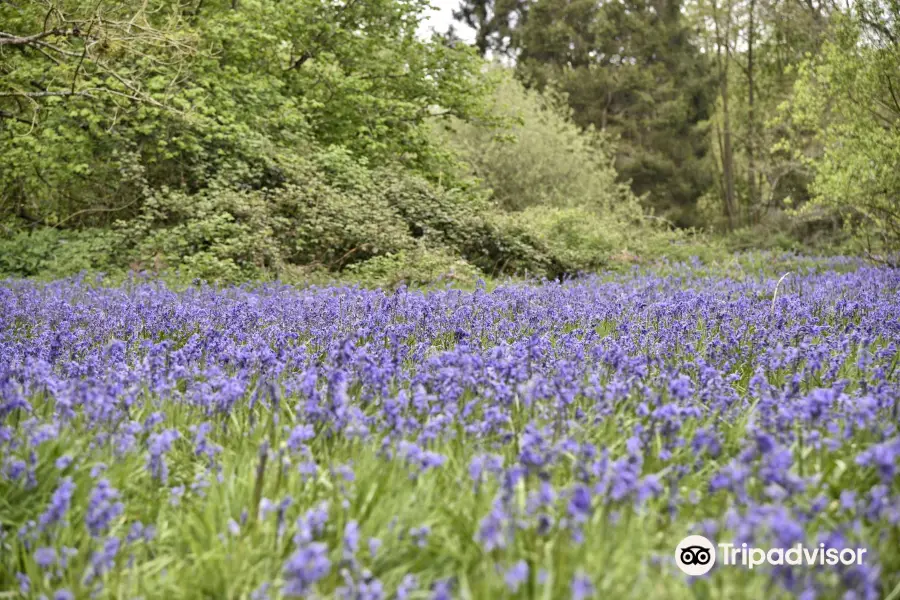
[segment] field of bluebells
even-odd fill
[[[135,280],[111,287],[81,280],[0,282],[0,598],[400,598],[900,598],[900,375],[900,272],[847,259],[798,265],[779,285],[780,271],[734,269],[726,275],[695,264],[564,282],[509,283],[495,288],[384,291],[342,287],[300,289],[277,285],[172,290],[158,282]],[[867,548],[862,566],[744,568],[718,565],[707,575],[693,580],[675,568],[674,547],[687,534],[764,547],[795,545]]]

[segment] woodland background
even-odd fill
[[[312,282],[339,279],[375,286],[506,276],[556,277],[659,260],[724,259],[737,250],[762,249],[811,253],[854,253],[891,263],[900,245],[900,1],[730,0],[465,0],[454,16],[475,31],[475,44],[463,43],[452,29],[426,39],[417,34],[428,3],[423,0],[130,0],[111,2],[2,0],[0,4],[0,276],[52,278],[94,271],[120,276],[133,270],[223,282],[272,279]]]

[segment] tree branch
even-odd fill
[[[884,36],[894,45],[900,44],[900,42],[897,38],[885,24],[873,19],[864,14],[860,14],[859,19],[864,25],[874,30]]]
[[[94,97],[85,91],[79,90],[80,91],[64,90],[60,91],[21,92],[16,91],[10,92],[4,92],[0,91],[0,97],[16,97],[33,99],[38,98],[60,96],[58,97],[79,96],[94,98]]]
[[[3,32],[0,32],[0,46],[8,45],[19,46],[32,45],[45,38],[56,35],[65,35],[65,30],[53,29],[29,36],[21,37],[11,34]]]
[[[886,75],[887,85],[897,113],[900,115],[900,101],[898,101],[898,97],[894,89],[892,82],[892,78],[889,73]]]

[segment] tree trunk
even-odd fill
[[[747,75],[748,83],[748,128],[747,143],[748,165],[748,202],[751,213],[755,215],[758,208],[757,177],[755,159],[756,124],[754,99],[754,67],[753,56],[755,37],[755,14],[756,0],[749,0],[748,47],[747,51],[748,57]]]
[[[719,13],[717,0],[712,0],[713,20],[715,30],[717,67],[720,93],[722,100],[722,119],[723,123],[722,142],[722,167],[724,183],[723,190],[723,199],[729,230],[734,230],[736,223],[736,213],[734,167],[732,136],[729,108],[729,94],[728,83],[730,56],[731,5],[731,0],[725,0],[727,4],[726,20],[724,31],[719,21]]]
[[[723,109],[723,172],[725,180],[725,201],[729,225],[729,230],[734,230],[736,223],[735,180],[734,173],[734,162],[732,136],[728,99],[728,93],[727,70],[721,86],[722,101]]]

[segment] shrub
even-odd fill
[[[155,192],[146,200],[137,218],[118,222],[115,232],[117,237],[116,258],[120,266],[141,269],[168,269],[183,270],[193,277],[234,282],[245,277],[256,277],[281,266],[283,259],[282,252],[274,238],[275,222],[264,192],[214,186],[195,194],[165,189]]]
[[[545,244],[523,228],[493,214],[484,198],[458,189],[444,189],[410,173],[388,167],[372,169],[343,150],[333,147],[291,167],[287,182],[276,189],[237,189],[233,182],[217,184],[193,194],[167,189],[150,195],[137,218],[118,223],[116,257],[121,265],[181,270],[194,277],[231,281],[279,274],[294,267],[347,274],[362,281],[391,280],[386,270],[392,265],[397,266],[396,281],[411,279],[420,282],[434,278],[438,265],[445,264],[456,272],[475,273],[478,267],[495,274],[508,273],[561,274],[566,268],[551,256]],[[428,263],[417,271],[411,267],[417,259]]]
[[[566,271],[573,272],[595,270],[608,263],[608,258],[612,253],[625,247],[621,234],[611,230],[607,221],[599,217],[596,212],[582,207],[570,207],[564,208],[535,206],[527,209],[515,217],[536,239],[540,240],[561,263]]]
[[[589,206],[605,211],[610,217],[626,214],[640,214],[639,202],[627,185],[617,181],[613,163],[615,151],[612,141],[602,134],[592,130],[582,131],[572,121],[564,98],[550,90],[544,94],[526,89],[506,71],[496,70],[494,74],[498,81],[491,106],[491,115],[507,125],[497,128],[484,127],[478,124],[453,121],[437,130],[471,168],[471,174],[480,179],[501,208],[510,211],[521,210],[535,206],[552,206],[556,207]]]
[[[483,276],[480,270],[450,252],[439,249],[428,249],[421,244],[412,249],[376,257],[363,262],[349,265],[345,272],[346,278],[366,286],[375,286],[396,287],[400,285],[420,286],[444,282],[455,283],[473,283]]]
[[[651,237],[663,241],[672,235],[643,215],[638,198],[632,194],[627,183],[618,182],[613,164],[615,146],[609,138],[593,130],[581,130],[572,121],[564,98],[551,90],[543,94],[526,89],[507,72],[499,69],[493,72],[497,80],[490,115],[505,126],[493,128],[455,121],[436,127],[436,134],[443,137],[469,167],[468,172],[456,175],[475,177],[500,211],[480,230],[481,236],[470,241],[467,258],[487,272],[531,272],[555,277],[607,266],[613,256],[651,250],[660,244],[647,244]]]
[[[815,177],[810,189],[814,200],[801,208],[800,215],[815,218],[815,212],[838,212],[847,235],[852,236],[854,249],[880,261],[897,264],[900,247],[900,172],[897,168],[900,158],[900,102],[895,82],[900,56],[900,3],[860,0],[853,3],[853,11],[834,16],[831,35],[818,54],[801,64],[795,86],[791,116],[796,125],[814,132],[823,154],[813,161]]]
[[[114,238],[108,231],[100,229],[91,229],[80,231],[65,231],[50,227],[41,227],[25,229],[13,229],[11,223],[0,227],[0,231],[6,230],[0,240],[0,276],[11,277],[35,277],[55,278],[87,271],[106,270],[112,266],[110,259]]]

